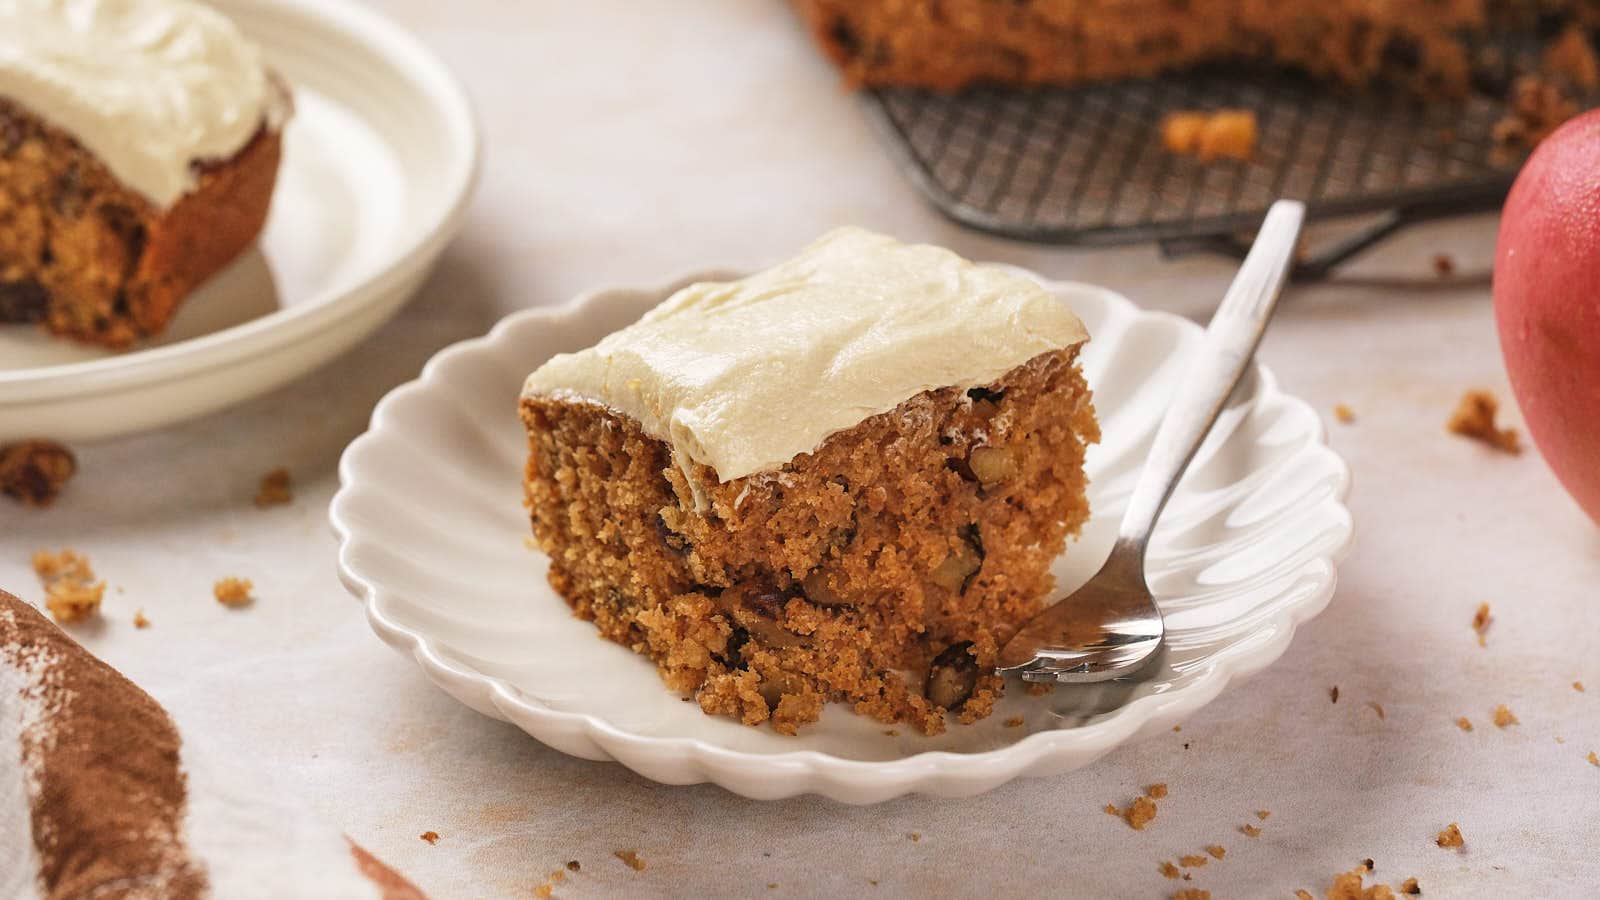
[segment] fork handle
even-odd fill
[[[1121,525],[1114,555],[1124,555],[1142,579],[1145,551],[1153,528],[1175,487],[1247,369],[1274,310],[1291,268],[1306,208],[1299,202],[1281,199],[1272,205],[1246,258],[1208,326],[1196,355],[1157,431],[1151,451],[1136,484]]]

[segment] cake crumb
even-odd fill
[[[1007,719],[1003,724],[1007,728],[1014,728],[1022,726],[1025,721],[1023,717],[1018,716]]]
[[[1421,895],[1422,892],[1418,883],[1418,879],[1414,877],[1410,877],[1403,881],[1400,887],[1401,893],[1412,895]]]
[[[212,588],[216,601],[231,608],[239,608],[250,604],[253,600],[251,593],[253,589],[253,583],[248,579],[242,579],[230,576],[217,581]]]
[[[1219,860],[1224,859],[1227,853],[1225,846],[1216,844],[1206,846],[1206,851],[1213,857]]]
[[[65,485],[77,471],[76,458],[69,449],[53,440],[33,439],[0,446],[0,492],[27,506],[42,508],[50,506],[57,498]]]
[[[1331,702],[1335,704],[1338,702],[1340,693],[1338,686],[1336,685],[1330,688],[1329,693]]]
[[[551,872],[551,873],[548,877],[550,882],[554,884],[559,884],[564,882],[567,876],[565,870],[558,869]]]
[[[1340,403],[1335,405],[1333,410],[1336,420],[1343,424],[1352,424],[1356,418],[1354,411],[1351,407],[1344,403]]]
[[[1163,876],[1169,879],[1175,880],[1179,878],[1181,873],[1177,866],[1170,861],[1163,861],[1160,867],[1160,871]]]
[[[1240,827],[1241,832],[1247,836],[1253,838],[1257,837],[1262,833],[1262,829],[1256,826],[1247,823]]]
[[[1146,790],[1146,796],[1156,800],[1163,799],[1168,796],[1168,785],[1165,783],[1157,783],[1149,786]]]
[[[1587,757],[1587,761],[1592,765],[1600,767],[1600,754],[1598,754],[1594,751],[1591,751]]]
[[[631,849],[613,850],[613,855],[634,871],[643,871],[646,867],[645,861],[638,856],[636,850]]]
[[[1561,736],[1555,736],[1554,741],[1559,744],[1565,744],[1565,739]]]
[[[1505,704],[1501,704],[1494,709],[1493,716],[1493,722],[1496,727],[1502,729],[1515,724],[1520,724],[1517,718]]]
[[[1262,809],[1264,810],[1257,810],[1255,814],[1259,820],[1266,821],[1271,815],[1270,811]]]
[[[1448,254],[1442,253],[1437,253],[1433,258],[1433,267],[1435,272],[1439,277],[1444,278],[1451,276],[1455,270],[1455,263],[1453,257]]]
[[[70,548],[58,552],[38,551],[32,557],[31,564],[45,591],[45,606],[57,622],[65,624],[80,623],[98,615],[106,588],[105,582],[97,581],[87,558]]]
[[[1573,689],[1578,692],[1585,692],[1585,688],[1582,681],[1575,681],[1571,684]]]
[[[260,480],[254,503],[259,509],[288,504],[293,501],[292,483],[290,474],[286,468],[279,467],[267,472]]]
[[[1555,81],[1541,76],[1527,75],[1517,78],[1512,87],[1506,113],[1493,127],[1491,133],[1496,147],[1491,159],[1498,164],[1514,161],[1516,151],[1531,149],[1563,123],[1578,113],[1578,108]]]
[[[1177,733],[1181,732],[1181,725],[1174,725],[1172,729],[1173,733]]]
[[[1457,823],[1451,823],[1436,836],[1436,844],[1442,848],[1460,848],[1464,846],[1464,839]]]
[[[1253,156],[1258,134],[1257,120],[1254,111],[1239,109],[1222,109],[1214,111],[1180,111],[1167,114],[1161,122],[1162,141],[1165,148],[1174,155],[1194,156],[1203,164],[1219,159],[1250,160]]]
[[[1519,435],[1515,429],[1499,429],[1495,423],[1499,405],[1493,394],[1485,390],[1470,390],[1464,394],[1447,422],[1447,429],[1450,433],[1477,440],[1494,449],[1513,455],[1519,455],[1522,451]]]
[[[1386,720],[1386,713],[1382,704],[1376,701],[1368,701],[1367,705],[1371,707],[1375,712],[1380,720]]]
[[[766,887],[770,890],[776,890],[779,885],[775,882],[769,882]]]
[[[565,864],[565,868],[569,871],[573,872],[577,872],[581,871],[581,863],[575,859],[574,860],[570,860]]]
[[[538,885],[534,889],[534,895],[542,900],[550,897],[553,893],[553,885],[546,883]]]
[[[1472,621],[1472,627],[1477,636],[1478,645],[1486,648],[1486,632],[1492,621],[1489,604],[1485,602],[1479,605],[1474,614]]]
[[[1171,900],[1211,900],[1211,893],[1207,890],[1195,888],[1187,888],[1176,892],[1171,895]]]
[[[1140,796],[1133,801],[1123,813],[1123,817],[1129,826],[1136,830],[1142,830],[1156,817],[1157,811],[1156,804],[1148,797]]]
[[[1316,900],[1311,893],[1303,889],[1297,889],[1294,893],[1296,900]]]
[[[1458,718],[1456,722],[1457,727],[1464,732],[1469,732],[1473,731],[1473,726],[1471,722],[1468,718],[1463,716]]]
[[[436,845],[440,839],[440,835],[436,831],[428,830],[419,835],[420,839],[431,845]]]
[[[1200,854],[1183,855],[1179,858],[1178,863],[1181,867],[1187,868],[1204,867],[1209,861],[1207,856]]]
[[[144,629],[150,627],[150,622],[146,616],[142,608],[139,608],[134,615],[132,621],[133,626],[138,629]]]
[[[921,838],[921,834],[917,832],[909,832],[907,836],[912,842],[920,842]]]
[[[1103,809],[1108,815],[1120,817],[1121,812],[1115,804],[1107,803]]]

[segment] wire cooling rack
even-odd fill
[[[1314,260],[1310,274],[1324,274],[1328,268],[1410,221],[1498,207],[1522,160],[1496,148],[1492,128],[1507,110],[1501,97],[1477,96],[1458,104],[1422,104],[1401,95],[1342,95],[1293,75],[1214,71],[1072,88],[1025,90],[980,87],[954,96],[907,89],[869,90],[867,103],[910,177],[942,213],[963,224],[1008,237],[1051,243],[1109,244],[1159,240],[1171,252],[1193,249],[1239,250],[1237,234],[1255,229],[1273,200],[1284,196],[1304,200],[1311,218],[1380,213],[1371,227]],[[1258,141],[1253,160],[1200,162],[1168,152],[1161,142],[1160,123],[1169,112],[1244,107],[1257,115]]]

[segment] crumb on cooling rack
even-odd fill
[[[1472,627],[1477,636],[1477,640],[1480,647],[1486,647],[1486,633],[1493,620],[1490,611],[1489,603],[1485,602],[1479,605],[1474,614],[1472,621]]]
[[[38,551],[32,556],[32,566],[45,591],[45,605],[56,621],[66,624],[83,622],[98,615],[106,588],[105,581],[97,581],[87,558],[71,549],[65,549],[58,552]]]
[[[258,508],[268,508],[293,502],[292,482],[290,474],[286,468],[279,467],[272,470],[261,477],[254,503]]]
[[[1450,849],[1460,848],[1464,846],[1464,838],[1457,823],[1450,823],[1444,830],[1440,831],[1436,837],[1436,843],[1439,847]]]
[[[1502,729],[1511,725],[1520,724],[1518,719],[1506,704],[1500,704],[1493,710],[1493,722],[1496,727]]]
[[[1254,825],[1246,823],[1240,827],[1240,831],[1248,837],[1254,838],[1259,836],[1262,832],[1262,829]]]
[[[436,831],[428,830],[419,835],[420,839],[431,845],[436,845],[440,839],[440,835]]]
[[[1473,731],[1473,726],[1471,722],[1468,718],[1463,716],[1457,718],[1456,723],[1457,727],[1464,732],[1469,732]]]
[[[64,445],[49,440],[33,439],[0,446],[0,492],[28,506],[43,508],[51,505],[77,470],[76,458]]]
[[[1579,106],[1565,93],[1559,81],[1540,75],[1523,75],[1513,83],[1507,105],[1507,113],[1493,125],[1491,133],[1495,145],[1494,162],[1511,162],[1519,151],[1530,150],[1563,123],[1577,114]]]
[[[239,608],[250,604],[253,600],[251,593],[253,589],[253,584],[250,580],[230,576],[217,581],[213,587],[214,598],[220,603],[231,608]]]
[[[1462,397],[1447,423],[1447,430],[1451,433],[1476,440],[1494,449],[1513,455],[1521,454],[1521,444],[1518,432],[1514,429],[1501,429],[1495,424],[1499,405],[1494,395],[1487,390],[1469,390]]]
[[[1456,266],[1453,257],[1445,253],[1439,253],[1434,255],[1432,263],[1435,274],[1442,278],[1446,278],[1454,274]]]
[[[1219,159],[1248,161],[1253,157],[1258,137],[1257,119],[1253,111],[1241,109],[1223,109],[1214,111],[1181,111],[1168,114],[1161,122],[1162,142],[1168,151],[1176,155],[1194,156],[1203,164]]]
[[[1351,424],[1355,422],[1356,418],[1355,414],[1352,408],[1346,404],[1342,403],[1338,403],[1333,408],[1334,417],[1339,422],[1343,424]]]
[[[630,849],[613,850],[613,855],[634,871],[643,871],[646,867],[645,861],[639,857],[636,850]]]

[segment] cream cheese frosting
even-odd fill
[[[646,433],[670,444],[681,468],[686,460],[711,466],[722,483],[780,467],[828,438],[929,389],[986,384],[1038,355],[1079,344],[1089,337],[1082,323],[1065,304],[1027,277],[1001,268],[973,264],[945,249],[907,243],[849,226],[829,232],[791,260],[739,281],[694,284],[682,289],[637,321],[583,352],[557,355],[527,377],[523,394],[600,403],[637,421]]]
[[[193,162],[228,159],[241,150],[264,124],[277,128],[287,114],[287,99],[273,82],[260,53],[229,19],[207,6],[187,0],[0,0],[0,98],[7,98],[70,135],[101,160],[120,181],[163,209],[197,186]]]

